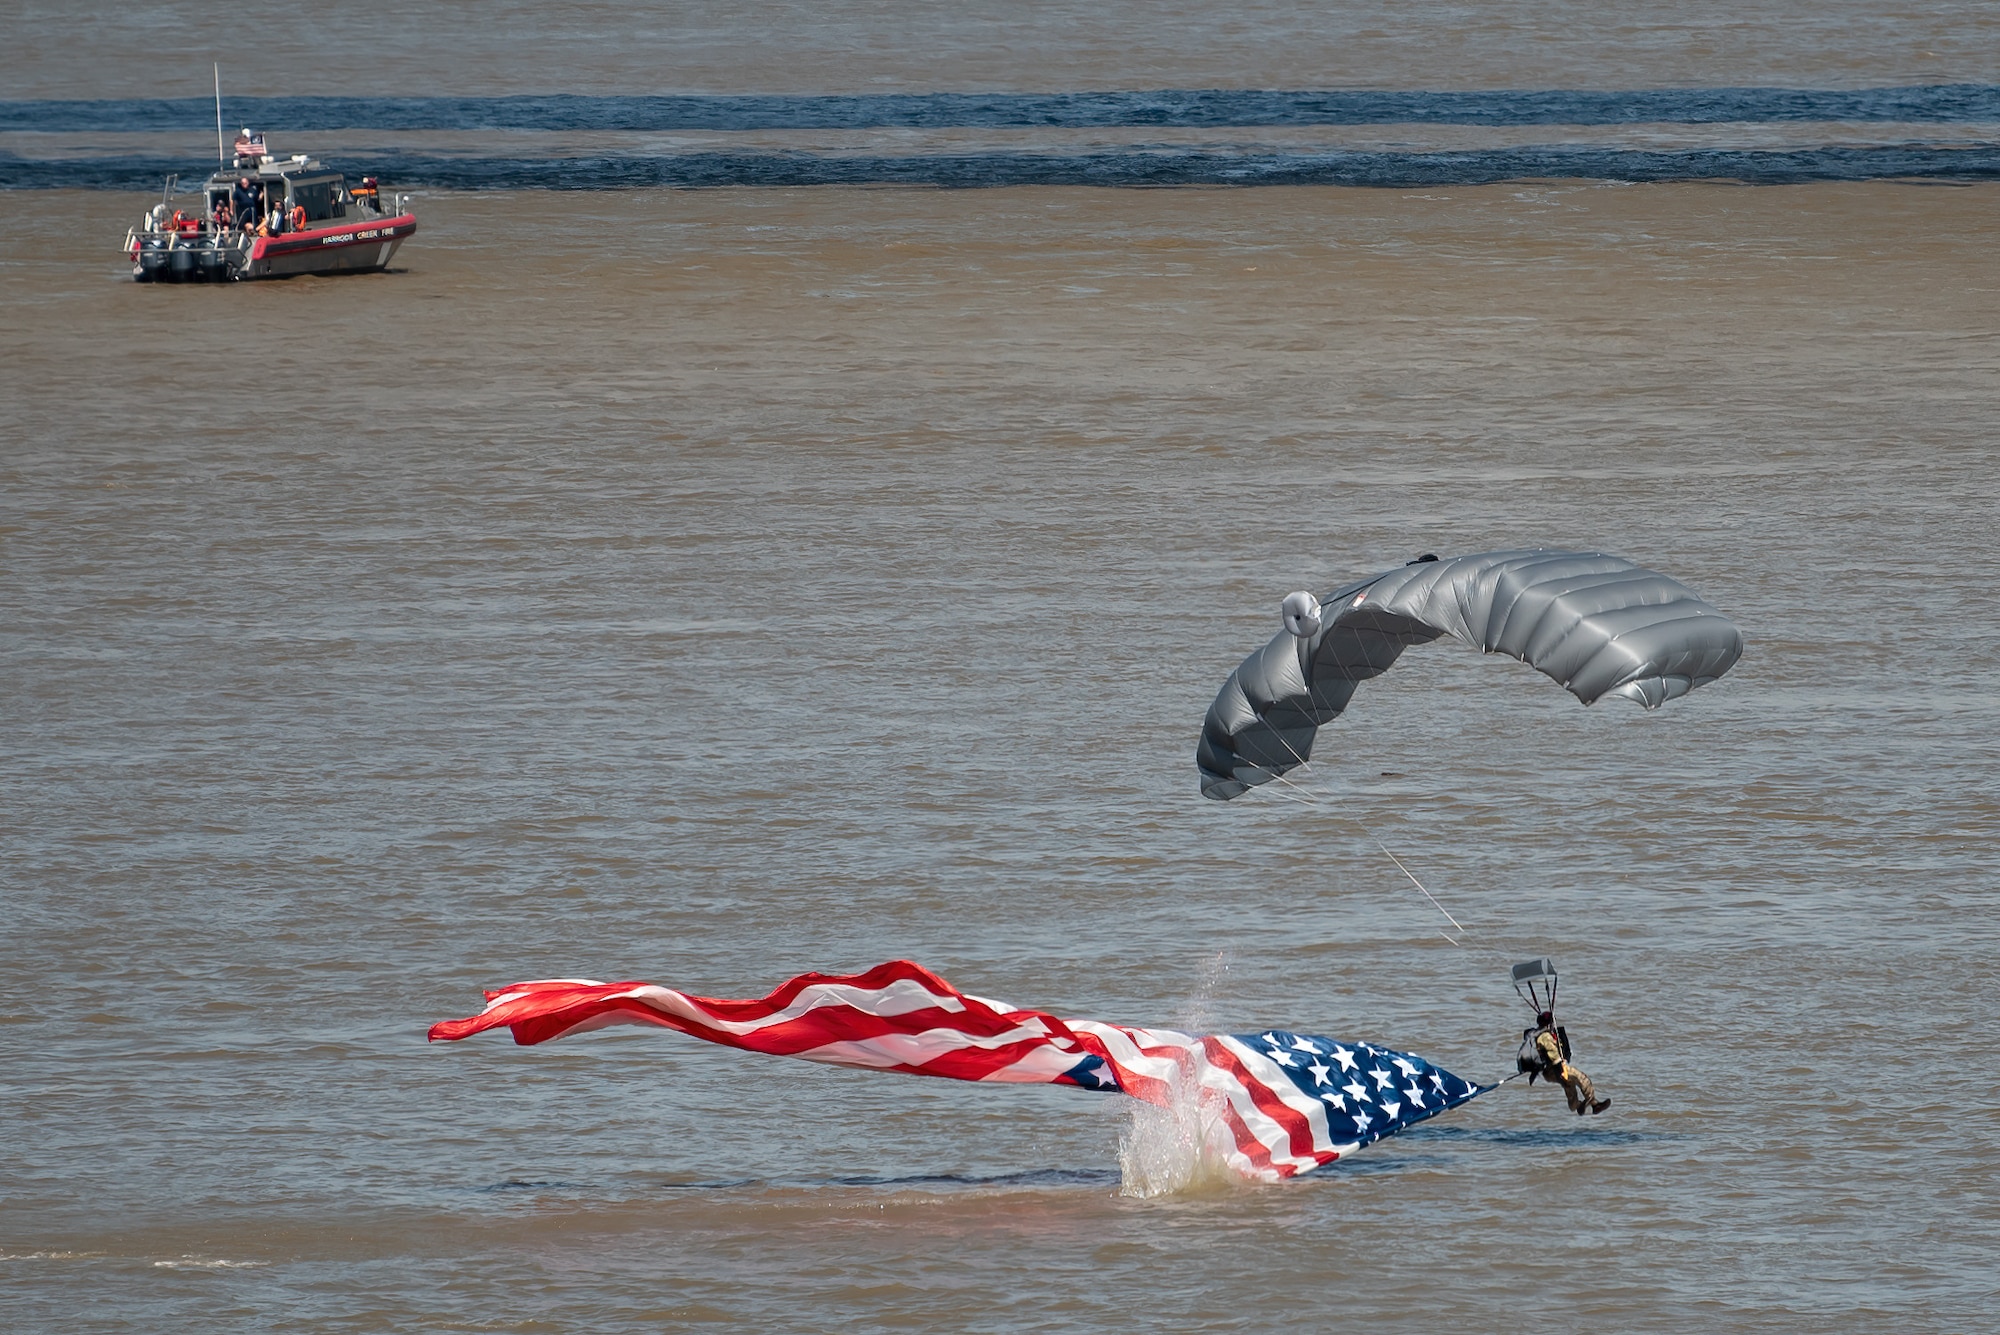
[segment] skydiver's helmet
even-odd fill
[[[1537,1018],[1537,1026],[1544,1029],[1553,1027],[1554,1021],[1553,1012],[1545,1010],[1538,1013]]]

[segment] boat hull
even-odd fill
[[[134,278],[143,282],[194,282],[245,280],[319,274],[379,271],[386,268],[403,242],[416,231],[416,218],[408,213],[271,237],[244,238],[239,234],[224,234],[220,238],[167,239],[133,244]]]
[[[249,257],[236,277],[250,279],[379,270],[386,268],[403,242],[418,229],[415,217],[408,213],[358,224],[323,228],[273,237],[260,237],[253,242]]]

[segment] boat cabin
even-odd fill
[[[351,206],[364,218],[379,215],[379,188],[372,177],[350,192],[342,175],[303,153],[279,160],[268,153],[262,135],[247,130],[236,140],[233,168],[214,172],[205,185],[208,216],[219,217],[227,207],[234,227],[245,228],[236,194],[239,180],[249,180],[255,216],[259,218],[278,212],[280,229],[290,231],[292,210],[303,207],[306,229],[349,218]]]

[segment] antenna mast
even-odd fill
[[[215,99],[219,170],[226,169],[227,163],[224,152],[224,141],[220,95],[219,74],[219,61],[214,65],[215,85]]]

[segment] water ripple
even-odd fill
[[[1270,90],[1180,89],[1029,94],[1000,92],[927,94],[418,97],[231,97],[225,103],[230,120],[292,131],[340,129],[416,130],[699,130],[1164,126],[1179,127],[1422,124],[1490,125],[1873,121],[1963,122],[2000,119],[2000,85],[1961,83],[1856,89],[1751,87],[1614,90]],[[100,131],[171,130],[206,124],[214,114],[206,98],[0,101],[0,131]]]
[[[1471,185],[1530,179],[1577,179],[1655,182],[1718,180],[1763,184],[1910,179],[1971,182],[2000,179],[2000,144],[1972,143],[1958,148],[1923,144],[1864,147],[1829,146],[1773,150],[1714,149],[1661,151],[1555,146],[1460,152],[1223,152],[1159,148],[1066,154],[1005,152],[925,155],[703,152],[652,156],[516,157],[438,157],[392,154],[369,158],[365,168],[404,188],[571,190],[888,185],[960,189],[1029,186],[1149,187],[1334,185],[1409,188]],[[148,155],[39,159],[0,154],[0,189],[155,189],[161,178],[190,167],[185,159]]]

